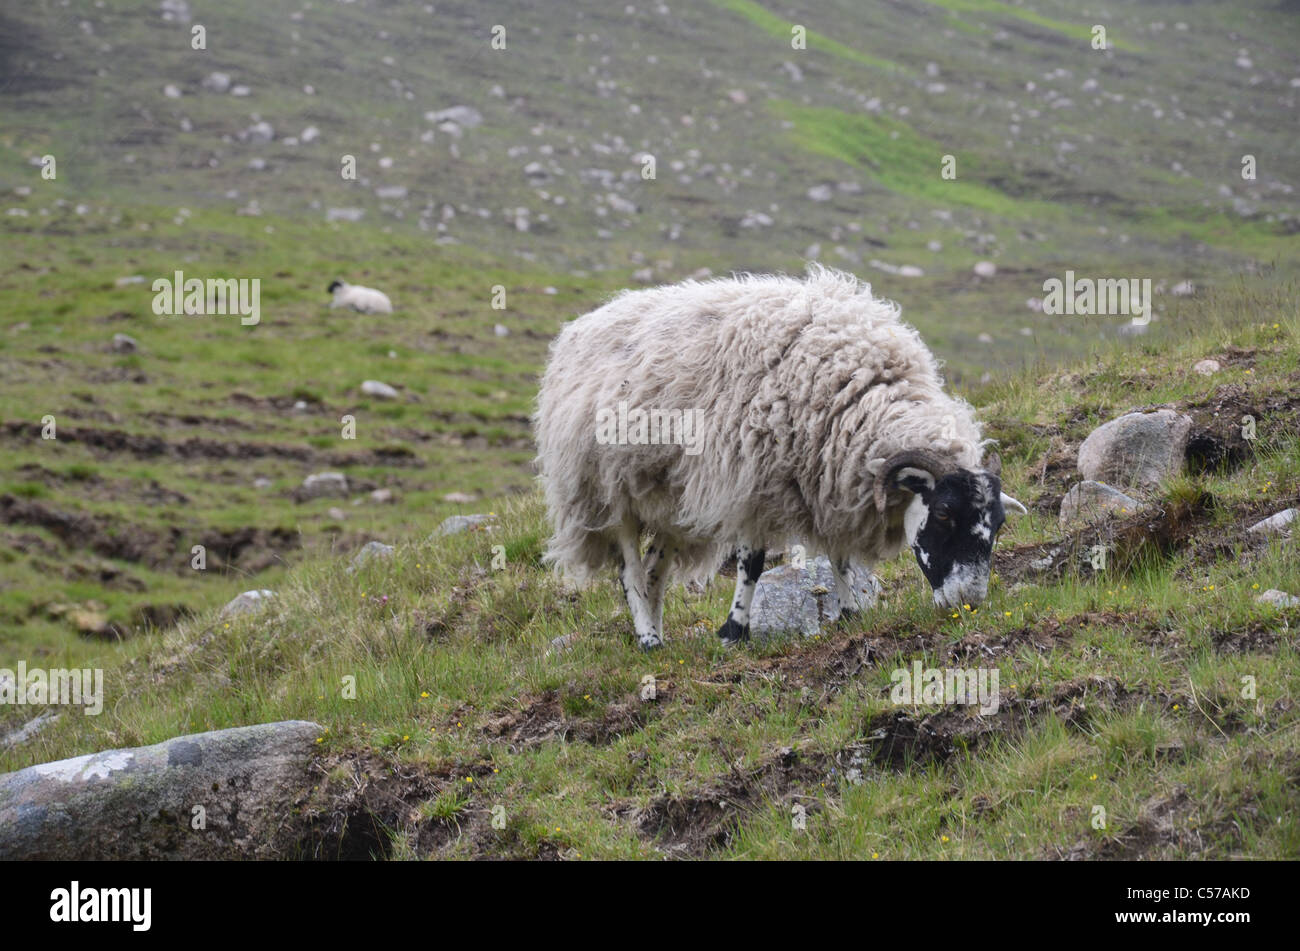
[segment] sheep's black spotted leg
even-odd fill
[[[662,643],[664,638],[663,621],[663,610],[666,591],[677,549],[677,543],[670,537],[657,537],[652,542],[646,553],[642,566],[648,590],[648,606],[654,631]]]
[[[762,573],[765,557],[765,550],[741,546],[738,551],[736,585],[733,601],[726,621],[717,633],[725,644],[732,644],[750,639],[750,608],[757,580]]]

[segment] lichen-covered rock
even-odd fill
[[[1079,521],[1089,521],[1113,515],[1125,515],[1135,513],[1141,506],[1141,502],[1104,483],[1088,480],[1072,486],[1061,502],[1059,517],[1060,526],[1065,527]]]
[[[1190,417],[1168,409],[1161,409],[1153,412],[1126,414],[1101,426],[1092,432],[1080,447],[1077,467],[1085,479],[1125,487],[1151,487],[1181,470],[1192,423]]]
[[[293,854],[295,840],[286,830],[286,815],[309,789],[308,763],[323,728],[307,721],[287,721],[181,736],[153,746],[112,750],[40,765],[0,776],[0,860],[28,859],[51,860],[194,859],[267,858]]]
[[[752,636],[767,636],[793,632],[808,636],[817,634],[823,624],[835,622],[841,616],[842,607],[835,589],[833,573],[828,558],[818,557],[807,562],[803,569],[790,564],[766,570],[758,580],[751,605],[750,628]],[[861,592],[864,603],[874,603],[880,592],[879,580],[856,565],[852,571],[852,584]]]

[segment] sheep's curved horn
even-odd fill
[[[1029,510],[1019,501],[1005,493],[1001,493],[1001,499],[1004,509],[1014,511],[1021,515],[1027,515]]]
[[[910,450],[898,453],[886,460],[874,484],[874,498],[877,511],[883,513],[886,507],[886,493],[898,471],[909,467],[921,469],[930,473],[936,480],[954,468],[951,462],[932,452],[921,450]]]

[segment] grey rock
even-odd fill
[[[309,760],[322,727],[309,721],[285,721],[177,737],[153,746],[112,750],[39,765],[0,776],[0,859],[73,860],[204,859],[267,858],[293,854],[295,848],[285,818],[310,787]],[[193,828],[196,807],[201,807],[205,828]]]
[[[475,128],[483,123],[483,117],[479,110],[468,106],[458,105],[443,110],[426,112],[424,118],[431,123],[438,124],[451,122],[463,129]]]
[[[298,492],[299,497],[303,499],[311,499],[323,497],[340,497],[348,495],[349,487],[345,474],[336,472],[325,472],[312,474],[306,477]]]
[[[397,390],[391,386],[380,381],[372,380],[365,380],[361,385],[360,389],[363,394],[381,399],[391,400],[400,398]]]
[[[1248,532],[1259,534],[1282,534],[1286,536],[1290,536],[1292,524],[1300,513],[1296,508],[1288,508],[1258,522],[1248,527]]]
[[[1088,480],[1075,485],[1066,494],[1061,503],[1058,522],[1063,527],[1079,521],[1088,521],[1103,517],[1135,513],[1141,506],[1141,502],[1104,483]]]
[[[486,527],[496,520],[494,515],[488,514],[473,514],[469,515],[454,515],[444,519],[435,533],[435,537],[455,535],[470,530],[475,530]]]
[[[1221,364],[1216,360],[1208,358],[1199,361],[1194,364],[1192,368],[1194,372],[1204,376],[1211,376],[1222,369]]]
[[[211,91],[222,94],[226,93],[230,89],[232,82],[231,76],[227,73],[221,72],[211,72],[202,82],[202,87]]]
[[[373,559],[391,559],[395,551],[394,547],[378,541],[371,541],[361,548],[353,558],[347,573],[354,572]]]
[[[270,142],[274,139],[275,135],[273,127],[267,121],[258,121],[245,130],[242,137],[248,141],[255,144],[265,144]]]
[[[218,616],[223,619],[261,612],[268,606],[269,600],[275,596],[273,591],[268,589],[253,589],[242,593],[226,604]]]
[[[836,622],[843,611],[836,593],[833,574],[829,560],[823,556],[806,562],[806,567],[798,568],[792,564],[779,566],[764,572],[758,581],[751,606],[750,627],[752,636],[768,636],[784,633],[798,633],[808,637],[818,633],[822,624]],[[880,583],[876,578],[856,565],[851,572],[853,586],[862,593],[866,604],[874,603],[880,592]]]
[[[45,710],[18,728],[0,737],[0,748],[10,748],[18,745],[35,736],[59,720],[59,715],[49,710]]]
[[[326,218],[328,222],[337,221],[346,221],[353,222],[360,221],[364,215],[364,210],[360,208],[346,207],[340,208],[329,208],[326,212]]]
[[[122,333],[114,333],[111,344],[112,350],[119,353],[136,353],[139,349],[138,341],[126,334]]]
[[[1127,487],[1151,487],[1181,469],[1192,421],[1189,417],[1169,409],[1161,409],[1153,412],[1127,414],[1105,424],[1093,431],[1079,448],[1078,467],[1085,479]]]
[[[1295,607],[1300,606],[1300,598],[1277,589],[1269,589],[1255,598],[1257,602],[1271,605],[1280,608]]]

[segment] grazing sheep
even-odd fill
[[[577,578],[621,560],[620,576],[641,646],[661,645],[663,596],[669,577],[698,581],[714,572],[723,553],[739,548],[736,592],[727,621],[718,633],[727,643],[749,638],[748,610],[768,547],[801,541],[830,556],[841,602],[853,611],[864,607],[848,580],[850,557],[870,565],[895,555],[905,542],[911,546],[940,606],[975,605],[986,597],[993,541],[1008,507],[1024,513],[1024,506],[1002,493],[996,456],[982,469],[983,442],[970,405],[945,393],[937,362],[915,330],[900,321],[896,304],[876,299],[854,276],[812,265],[805,280],[781,276],[747,276],[629,291],[566,326],[553,343],[535,414],[539,466],[553,531],[545,558]],[[653,535],[644,557],[641,535]]]
[[[334,280],[326,289],[334,296],[330,304],[331,308],[348,307],[363,313],[392,313],[392,304],[387,295],[380,291],[359,285],[352,285],[340,280]]]

